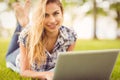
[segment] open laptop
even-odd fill
[[[120,50],[118,49],[110,49],[106,50],[95,50],[85,51],[67,52],[63,52],[59,53],[58,59],[56,64],[55,71],[54,75],[53,80],[109,80],[114,66],[119,52]]]

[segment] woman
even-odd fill
[[[63,8],[61,3],[60,0],[39,0],[39,2],[35,12],[33,15],[33,18],[32,25],[24,25],[26,26],[24,30],[20,34],[18,42],[20,43],[20,53],[17,57],[16,62],[17,67],[20,68],[20,72],[21,76],[28,77],[43,79],[52,80],[53,74],[50,70],[54,68],[58,54],[58,52],[69,51],[73,50],[76,41],[76,37],[73,31],[63,26],[62,27],[63,17]]]

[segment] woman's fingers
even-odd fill
[[[46,75],[46,79],[49,80],[53,80],[54,73],[52,72],[48,72]]]

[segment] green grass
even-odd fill
[[[29,78],[25,78],[21,77],[18,73],[16,73],[11,70],[7,68],[6,69],[5,57],[8,46],[10,40],[8,39],[6,39],[0,38],[0,80],[31,80]]]
[[[120,49],[120,40],[78,40],[76,44],[75,49],[76,51],[81,50],[93,50],[108,49]],[[21,77],[20,76],[19,74],[14,72],[9,69],[6,68],[5,61],[5,54],[7,50],[9,42],[9,39],[6,39],[0,38],[0,80],[30,80],[29,78],[25,78]],[[120,55],[119,55],[113,71],[111,78],[111,80],[120,80]]]

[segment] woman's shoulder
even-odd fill
[[[60,29],[60,33],[66,37],[67,38],[71,36],[77,37],[77,35],[74,30],[74,29],[64,26],[61,26]]]
[[[71,42],[75,42],[77,38],[77,35],[74,30],[70,28],[65,26],[61,26],[60,29],[60,34],[65,41],[66,41],[66,40]]]
[[[61,25],[60,30],[65,31],[70,31],[72,30],[68,27],[66,26],[62,26]]]

